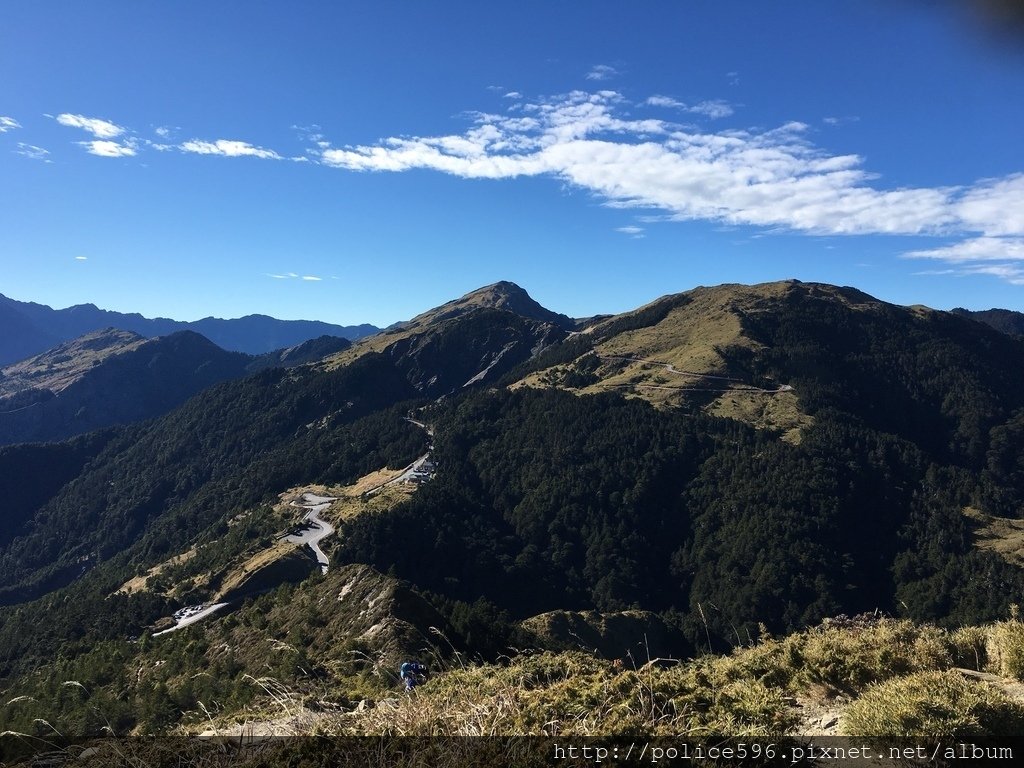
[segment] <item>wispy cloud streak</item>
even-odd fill
[[[242,157],[246,156],[264,159],[282,159],[282,156],[273,150],[262,148],[243,141],[219,139],[215,141],[191,140],[178,145],[180,150],[187,153],[207,155],[218,155],[228,157]]]
[[[597,64],[585,75],[586,79],[596,81],[603,81],[611,78],[619,74],[618,70],[613,66],[602,64]]]
[[[19,142],[17,148],[14,152],[29,159],[40,161],[46,163],[53,163],[49,158],[50,152],[46,149],[35,145]]]
[[[644,104],[650,106],[671,108],[694,114],[702,115],[712,119],[718,119],[730,116],[736,111],[729,103],[722,99],[706,100],[694,105],[689,105],[672,97],[661,95],[654,95],[645,100]]]

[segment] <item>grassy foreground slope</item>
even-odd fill
[[[985,748],[1021,748],[1024,715],[1024,625],[1017,618],[952,631],[876,616],[833,619],[813,628],[781,638],[766,637],[724,655],[706,654],[690,660],[653,659],[630,665],[608,661],[585,651],[529,652],[491,664],[470,663],[456,653],[438,661],[432,679],[409,694],[400,693],[395,680],[382,669],[368,675],[351,667],[336,667],[329,684],[352,694],[324,700],[325,679],[310,677],[288,686],[271,674],[247,677],[255,696],[235,710],[213,714],[205,702],[197,702],[178,731],[177,758],[195,758],[194,764],[219,765],[221,740],[259,736],[321,736],[334,740],[267,742],[231,754],[231,765],[321,765],[336,764],[395,765],[433,765],[535,764],[550,751],[550,739],[601,739],[599,743],[622,746],[643,739],[723,744],[722,739],[774,745],[781,750],[804,744],[807,737],[849,736],[883,751],[900,744],[967,743]],[[47,722],[50,741],[68,754],[80,754],[84,741],[72,748],[53,735],[67,726],[47,713],[46,702],[24,697],[7,704],[24,712],[24,723],[0,735],[0,748],[13,755]],[[112,738],[90,743],[103,764],[168,764],[168,742],[141,742],[116,732]],[[456,738],[534,736],[547,738],[519,745],[521,761],[479,762],[493,748],[513,749],[515,743],[495,741],[459,742]],[[75,697],[110,706],[74,680],[55,689],[54,697]],[[200,732],[214,742],[187,741]],[[738,764],[772,763],[762,759]]]

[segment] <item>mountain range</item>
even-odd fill
[[[32,728],[36,718],[87,734],[101,697],[112,726],[139,733],[207,725],[199,704],[217,700],[226,719],[263,696],[253,679],[337,704],[361,689],[385,699],[387,671],[403,658],[428,653],[455,665],[466,655],[496,660],[523,648],[599,648],[607,658],[637,658],[637,642],[649,637],[647,653],[679,657],[746,644],[750,638],[811,627],[829,617],[877,611],[952,627],[1004,617],[1024,589],[1019,543],[1024,507],[1024,340],[959,313],[887,304],[853,288],[789,281],[701,288],[666,296],[629,312],[578,322],[543,308],[513,283],[497,283],[339,349],[317,348],[306,363],[287,368],[275,364],[208,386],[157,418],[45,444],[15,444],[0,450],[0,685],[37,703],[0,710],[0,729]],[[112,330],[102,337],[119,358],[144,360],[148,342]],[[175,610],[224,604],[222,611],[169,635]],[[40,358],[31,367],[47,387],[59,387],[71,373]],[[92,691],[90,702],[51,694],[70,678]],[[332,529],[318,542],[326,564],[305,541],[323,522]],[[70,357],[83,361],[104,352],[81,343]]]
[[[0,365],[6,365],[43,352],[58,345],[89,333],[109,328],[132,332],[148,338],[188,330],[202,335],[223,349],[256,355],[290,347],[321,336],[334,336],[352,340],[376,332],[377,328],[371,325],[342,326],[316,321],[284,321],[261,315],[250,315],[236,319],[204,318],[190,323],[162,318],[146,318],[139,314],[102,310],[91,304],[76,305],[65,309],[56,309],[37,303],[16,301],[0,294],[0,326],[6,331],[0,341]]]

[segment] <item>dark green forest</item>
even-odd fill
[[[978,500],[991,485],[975,474],[936,463],[909,441],[855,424],[836,411],[823,412],[798,447],[730,420],[676,412],[660,412],[645,403],[612,395],[577,397],[561,391],[481,392],[438,414],[438,477],[406,505],[387,516],[357,519],[340,533],[339,561],[369,563],[451,598],[470,603],[481,596],[520,618],[557,608],[612,610],[639,608],[662,611],[682,622],[695,645],[705,636],[704,618],[722,644],[766,624],[773,631],[791,630],[837,614],[878,610],[956,624],[1000,616],[1024,586],[1021,571],[974,547],[962,507]]]

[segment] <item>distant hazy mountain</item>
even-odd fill
[[[291,367],[318,360],[351,346],[347,339],[325,336],[291,347],[256,356],[223,350],[198,333],[183,331],[150,340],[136,333],[109,328],[62,343],[45,352],[0,369],[0,444],[47,441],[65,438],[104,427],[138,421],[162,415],[210,385],[274,367]]]
[[[993,309],[981,311],[973,311],[960,308],[952,309],[953,313],[982,322],[999,331],[1013,335],[1024,336],[1024,313],[1002,309]]]
[[[276,350],[256,356],[247,367],[247,371],[252,372],[277,367],[291,367],[317,361],[348,348],[353,344],[348,339],[332,336],[321,336],[291,347]]]
[[[146,419],[161,415],[212,384],[245,375],[252,359],[249,355],[224,351],[200,335],[188,330],[150,340],[130,332],[111,329],[91,333],[0,371],[0,444],[61,439],[104,427]]]
[[[162,336],[185,330],[199,333],[223,349],[257,355],[292,346],[323,336],[357,339],[378,331],[373,325],[342,326],[316,321],[295,321],[279,320],[263,315],[251,315],[235,319],[205,318],[191,323],[163,318],[148,319],[137,313],[128,314],[103,310],[89,303],[58,310],[42,304],[17,301],[0,295],[0,365],[5,365],[42,352],[58,344],[94,331],[111,328],[134,332],[146,337]]]

